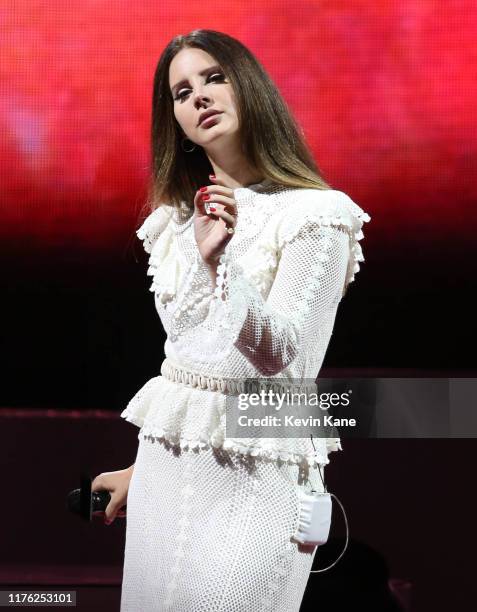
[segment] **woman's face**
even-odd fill
[[[169,70],[169,84],[173,101],[174,114],[186,137],[207,150],[208,146],[213,149],[213,143],[220,142],[221,146],[236,139],[239,126],[234,93],[230,83],[214,58],[204,51],[196,48],[184,48],[176,55],[171,62]],[[207,110],[216,110],[220,112],[207,122],[199,123],[200,115]]]

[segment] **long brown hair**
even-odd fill
[[[153,86],[151,140],[152,156],[152,173],[149,179],[148,196],[146,205],[151,211],[163,204],[183,209],[184,205],[192,212],[195,193],[200,186],[210,183],[209,175],[213,169],[203,148],[198,145],[190,154],[183,151],[181,144],[183,135],[174,114],[173,101],[169,85],[169,67],[172,60],[179,51],[185,48],[199,48],[211,55],[220,66],[231,84],[236,97],[239,126],[239,133],[242,149],[250,164],[266,179],[290,188],[313,188],[323,190],[332,188],[322,177],[300,127],[279,91],[255,56],[238,40],[226,34],[214,30],[198,29],[186,35],[179,35],[172,39],[162,53],[155,70]]]

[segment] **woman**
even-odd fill
[[[105,517],[113,521],[127,501],[127,524],[121,612],[266,610],[298,612],[316,549],[300,545],[292,539],[300,520],[298,494],[303,487],[324,490],[321,477],[330,452],[341,448],[338,437],[316,439],[316,454],[310,438],[242,436],[232,417],[232,405],[245,379],[279,378],[288,381],[315,380],[323,361],[339,303],[363,258],[358,240],[363,237],[361,227],[370,217],[344,193],[333,189],[321,178],[299,128],[275,86],[254,56],[239,41],[216,31],[199,30],[172,40],[161,55],[154,78],[152,130],[153,175],[150,192],[150,213],[137,232],[148,254],[156,307],[167,335],[161,374],[148,381],[135,395],[120,416],[140,427],[136,464],[125,470],[100,474],[93,482],[93,490],[108,489],[112,496]]]

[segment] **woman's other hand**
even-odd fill
[[[104,514],[104,520],[105,524],[109,524],[118,516],[123,517],[127,514],[121,509],[126,505],[130,481],[133,473],[134,464],[128,468],[116,471],[102,473],[95,477],[91,485],[92,492],[106,490],[110,493],[111,497],[110,501],[104,512],[96,513],[100,515]]]
[[[236,224],[237,207],[234,197],[233,189],[226,186],[220,181],[211,177],[215,184],[207,185],[202,191],[198,190],[194,199],[195,216],[194,225],[195,238],[202,259],[208,266],[217,266],[218,262],[233,234],[228,233],[226,228],[231,227],[235,228]],[[216,209],[207,213],[206,204]],[[203,196],[210,196],[204,201]]]

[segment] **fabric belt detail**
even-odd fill
[[[270,389],[277,392],[298,391],[310,393],[317,393],[317,383],[307,384],[302,383],[284,382],[280,383],[271,379],[254,378],[250,377],[245,379],[235,379],[223,377],[217,378],[211,376],[207,376],[176,365],[169,358],[165,358],[161,365],[161,374],[170,381],[205,390],[217,391],[231,395],[256,392]]]

